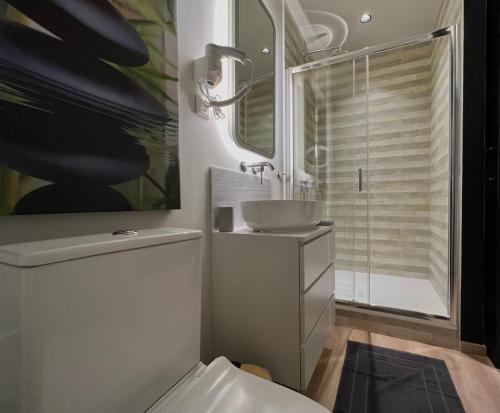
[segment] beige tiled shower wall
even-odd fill
[[[274,75],[266,78],[256,80],[253,85],[251,92],[240,102],[240,137],[249,145],[267,153],[273,153],[274,119]]]
[[[373,55],[368,61],[363,59],[336,64],[317,73],[317,88],[323,92],[316,103],[318,110],[318,141],[325,141],[329,152],[329,164],[318,173],[318,179],[328,184],[327,203],[327,218],[337,221],[338,240],[337,259],[340,269],[395,275],[425,278],[429,276],[430,105],[431,85],[430,45],[426,44]],[[359,188],[359,168],[362,172],[363,187]],[[368,86],[366,76],[369,71]]]
[[[431,70],[430,61],[431,47],[428,43],[377,54],[370,57],[369,71],[369,194],[370,243],[369,248],[371,273],[427,278],[429,274],[430,170],[430,119],[431,97]]]
[[[442,301],[446,304],[448,300],[448,286],[449,236],[448,232],[449,218],[449,177],[450,173],[449,152],[450,120],[450,101],[449,97],[450,85],[450,56],[448,39],[441,39],[433,43],[431,53],[431,160],[430,183],[431,187],[430,206],[430,232],[429,257],[430,279]],[[437,27],[442,28],[459,23],[461,19],[461,2],[457,0],[448,0],[443,2],[439,17]]]
[[[431,139],[430,154],[431,158],[430,181],[430,227],[429,260],[430,278],[440,298],[446,303],[448,294],[448,248],[449,196],[449,174],[450,170],[449,153],[450,119],[450,102],[449,95],[450,91],[449,64],[449,45],[447,39],[439,39],[432,45],[431,60],[431,86]]]

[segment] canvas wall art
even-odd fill
[[[176,209],[180,207],[176,12],[176,0],[0,0],[0,215]]]

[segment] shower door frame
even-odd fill
[[[449,276],[448,296],[450,316],[446,317],[411,311],[341,300],[336,302],[355,308],[374,310],[385,313],[424,319],[438,324],[445,320],[449,322],[452,327],[460,328],[459,321],[461,277],[461,217],[462,195],[462,66],[463,59],[462,48],[462,38],[459,34],[459,25],[455,25],[426,34],[414,36],[399,40],[307,63],[287,69],[286,78],[286,136],[290,137],[285,141],[284,156],[288,180],[285,189],[285,199],[293,199],[294,191],[294,123],[293,78],[295,74],[306,72],[330,66],[334,64],[366,57],[378,53],[428,42],[438,38],[449,37],[450,65],[450,139],[449,162],[450,169],[449,180],[448,270]]]

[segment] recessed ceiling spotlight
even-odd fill
[[[266,47],[267,48],[262,49],[262,54],[265,55],[269,55],[271,53],[271,49]]]
[[[372,15],[368,13],[366,13],[361,16],[360,21],[362,23],[369,23],[372,19]]]

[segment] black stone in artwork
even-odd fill
[[[106,0],[7,0],[10,4],[45,28],[70,44],[84,54],[92,54],[115,63],[130,66],[141,66],[146,64],[149,59],[148,51],[142,39],[125,18]]]
[[[163,123],[168,119],[164,107],[153,97],[120,71],[96,57],[81,54],[67,43],[41,32],[19,24],[0,20],[0,81],[15,81],[36,92],[59,95],[63,99],[75,100],[77,104],[84,103],[96,110],[112,111],[133,116],[146,116]]]
[[[3,123],[0,132],[0,163],[27,175],[51,182],[66,183],[97,183],[105,185],[115,185],[136,179],[145,174],[150,164],[150,158],[146,153],[145,148],[133,140],[121,137],[119,128],[112,124],[108,125],[101,123],[99,133],[91,130],[94,120],[85,115],[76,120],[73,125],[62,123],[42,124],[46,119],[36,119],[33,115],[28,123],[21,124],[10,119]],[[68,116],[66,121],[71,122],[72,117]],[[92,123],[84,123],[85,119]]]
[[[141,73],[141,82],[101,59],[127,66],[142,66],[151,59],[144,42],[134,28],[107,0],[39,0],[8,0],[9,3],[61,39],[12,21],[0,20],[0,165],[27,176],[46,181],[46,185],[33,190],[20,199],[11,213],[22,214],[121,211],[134,209],[128,198],[109,186],[133,182],[145,176],[156,194],[148,197],[151,208],[180,208],[176,118],[167,113],[165,106],[142,87],[154,81],[143,77],[150,69]],[[2,171],[0,167],[0,198],[2,195]],[[162,156],[153,164],[151,156]],[[172,79],[160,74],[159,79]],[[174,134],[167,143],[167,134]]]
[[[117,191],[109,187],[97,185],[93,186],[85,185],[67,185],[53,184],[36,189],[29,193],[19,200],[15,209],[15,214],[19,215],[32,214],[76,213],[77,212],[93,212],[98,211],[103,212],[126,211],[131,211],[132,207],[127,199]]]

